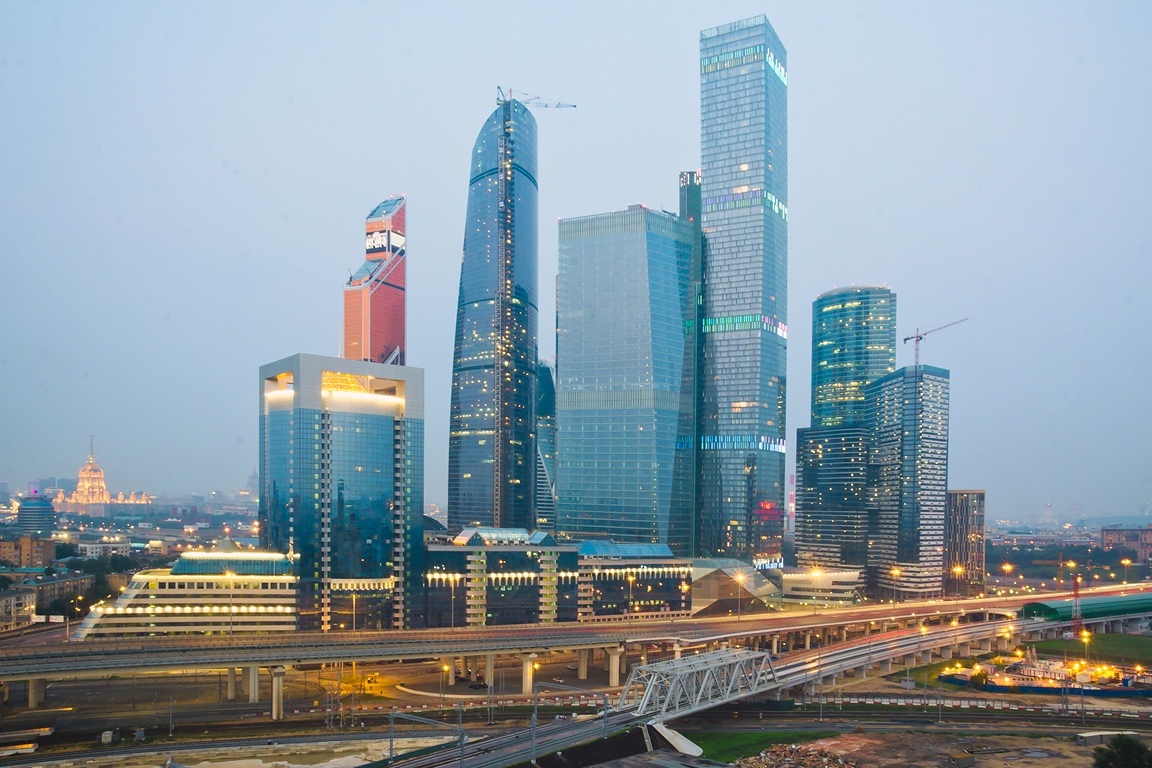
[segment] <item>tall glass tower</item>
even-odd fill
[[[866,386],[866,401],[870,430],[868,477],[869,535],[868,565],[879,595],[910,599],[938,597],[942,594],[945,544],[945,522],[947,499],[949,404],[950,375],[946,369],[923,365],[904,367]]]
[[[541,362],[538,367],[537,398],[537,448],[536,471],[536,525],[539,530],[553,531],[555,522],[556,498],[557,426],[555,376],[553,368],[547,363]]]
[[[535,120],[522,102],[503,100],[485,122],[472,150],[469,189],[454,348],[449,451],[448,502],[449,527],[458,529],[471,524],[501,527],[535,528],[536,428],[538,249],[537,129]]]
[[[785,50],[766,17],[760,16],[701,31],[700,54],[702,130],[702,223],[704,239],[704,379],[700,443],[702,455],[701,498],[697,543],[698,554],[749,557],[778,553],[785,508],[785,408],[787,313],[787,78]]]
[[[895,370],[896,352],[896,296],[889,288],[881,286],[853,286],[824,292],[813,303],[813,336],[811,381],[812,401],[811,426],[816,427],[852,426],[866,422],[864,389],[867,384]]]
[[[819,296],[813,303],[813,320],[811,428],[797,431],[796,553],[799,565],[812,567],[865,566],[868,560],[866,474],[870,438],[865,405],[865,385],[895,371],[896,295],[886,287],[863,286],[834,289]]]
[[[301,354],[260,367],[260,534],[262,547],[284,553],[297,552],[300,581],[297,593],[299,629],[318,630],[405,628],[422,625],[423,487],[423,369]]]
[[[557,530],[578,537],[597,535],[623,542],[667,544],[676,554],[688,554],[691,546],[691,504],[672,495],[679,421],[693,226],[678,216],[633,205],[621,211],[559,221],[559,269],[557,299],[557,408],[559,456]]]
[[[344,289],[344,357],[348,359],[403,365],[405,349],[406,293],[406,198],[399,195],[383,201],[370,212],[365,222],[365,262],[348,280]]]

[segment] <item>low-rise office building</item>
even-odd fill
[[[18,586],[0,590],[0,631],[8,631],[22,628],[31,624],[35,615],[36,589],[29,587]]]
[[[49,605],[58,599],[70,600],[77,596],[82,595],[94,586],[94,575],[77,571],[64,571],[47,575],[43,574],[27,577],[22,582],[22,586],[34,588],[36,592],[36,610],[42,613],[46,612]]]
[[[227,539],[211,551],[193,551],[184,553],[171,569],[150,569],[136,572],[118,600],[96,604],[76,632],[74,638],[191,634],[242,634],[292,631],[296,629],[297,578],[291,556],[279,553],[239,549]]]
[[[25,535],[5,540],[0,540],[0,560],[8,563],[16,567],[44,567],[48,565],[55,559],[56,553],[55,542],[50,539]]]
[[[778,590],[777,599],[783,604],[822,605],[850,605],[857,601],[862,569],[842,568],[808,569],[784,568],[765,571],[767,578]]]
[[[662,544],[619,544],[612,541],[588,540],[579,545],[579,620],[584,621],[633,616],[641,614],[690,615],[692,603],[692,559],[675,557],[669,546]]]

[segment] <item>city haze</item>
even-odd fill
[[[1152,373],[1144,300],[1152,287],[1152,147],[1145,136],[1152,121],[1152,55],[1144,39],[1152,9],[1140,3],[965,5],[731,2],[715,4],[504,4],[499,15],[473,4],[314,6],[273,4],[165,6],[8,3],[0,9],[0,268],[5,320],[0,338],[0,475],[17,491],[36,477],[73,476],[86,457],[90,433],[111,490],[181,493],[240,489],[257,461],[257,372],[260,365],[299,352],[334,355],[339,352],[343,281],[363,260],[363,217],[390,194],[409,196],[408,363],[427,370],[426,501],[445,505],[452,345],[471,145],[495,101],[497,84],[579,106],[574,110],[540,110],[540,355],[552,357],[557,219],[621,209],[634,201],[675,211],[678,172],[700,166],[698,35],[705,28],[765,12],[787,49],[789,102],[789,455],[808,417],[811,301],[836,285],[885,283],[899,295],[898,336],[971,317],[923,342],[922,361],[951,370],[950,487],[988,489],[989,519],[1036,516],[1050,501],[1059,516],[1076,508],[1084,518],[1133,514],[1152,498],[1152,409],[1146,395]],[[911,344],[903,346],[896,364],[912,364]]]

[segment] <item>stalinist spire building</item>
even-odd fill
[[[113,498],[106,489],[104,472],[95,459],[93,444],[90,439],[90,451],[86,461],[79,471],[76,490],[66,498],[61,490],[53,502],[57,512],[73,512],[98,515],[103,514],[103,504],[149,504],[153,498],[142,492],[138,495],[132,491],[127,498],[122,492]]]

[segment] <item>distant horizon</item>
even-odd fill
[[[236,7],[210,3],[186,7],[11,3],[0,6],[0,175],[0,274],[11,331],[0,339],[0,470],[14,495],[41,477],[75,478],[92,434],[111,489],[177,496],[242,489],[257,460],[257,370],[294,352],[338,355],[343,283],[363,258],[363,216],[384,198],[404,192],[409,202],[408,363],[426,369],[426,500],[446,508],[448,397],[470,145],[504,82],[579,108],[540,111],[540,357],[553,360],[557,219],[624,209],[631,201],[674,212],[679,171],[699,167],[699,31],[764,12],[788,50],[789,128],[788,457],[793,462],[796,428],[808,426],[811,301],[836,286],[884,283],[899,295],[898,337],[968,316],[971,322],[923,342],[922,361],[952,371],[949,486],[987,488],[989,518],[1037,519],[1049,501],[1058,515],[1141,517],[1152,499],[1152,401],[1141,395],[1152,369],[1142,328],[1152,240],[1152,147],[1142,134],[1152,119],[1152,54],[1140,36],[1152,21],[1152,7],[1135,2],[928,6],[908,2],[787,4],[732,1],[714,7],[510,4],[498,20],[467,4],[456,8],[453,23],[421,7]],[[474,54],[481,39],[516,41]],[[899,345],[897,367],[912,363],[910,345]]]

